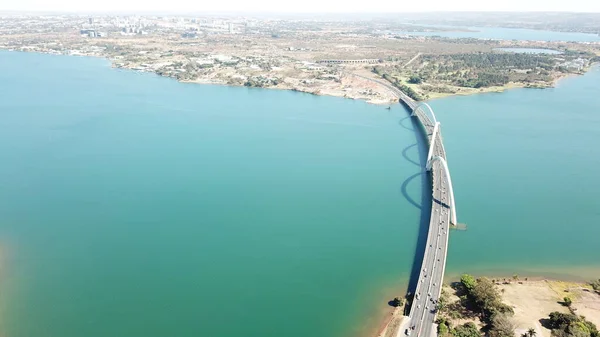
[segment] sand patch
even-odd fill
[[[503,302],[513,307],[515,312],[514,319],[517,326],[517,333],[520,335],[530,328],[534,328],[538,331],[538,336],[551,337],[551,331],[541,326],[539,320],[543,318],[547,318],[551,312],[556,311],[568,313],[569,309],[558,302],[562,302],[564,297],[569,297],[574,302],[572,306],[576,314],[585,316],[586,319],[598,325],[600,322],[600,296],[592,291],[586,284],[560,281],[527,281],[519,283],[503,284],[498,286],[502,293]]]

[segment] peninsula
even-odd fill
[[[584,72],[600,56],[600,42],[561,42],[467,39],[457,39],[410,35],[410,32],[426,32],[452,29],[417,25],[387,18],[369,20],[328,18],[259,18],[228,16],[197,16],[34,15],[9,13],[0,16],[0,49],[60,54],[107,57],[114,67],[154,73],[186,82],[281,89],[366,100],[371,103],[388,104],[398,101],[393,92],[370,79],[387,81],[417,101],[450,95],[499,91],[515,87],[550,87],[561,77]],[[551,54],[516,53],[503,48],[533,48],[556,51]]]

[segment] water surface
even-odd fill
[[[534,54],[562,54],[562,52],[557,50],[540,48],[496,48],[493,50],[498,51],[515,53]]]
[[[398,105],[389,110],[363,102],[282,91],[183,84],[153,75],[111,69],[106,61],[88,58],[0,52],[0,288],[0,332],[9,337],[152,336],[355,336],[378,323],[374,318],[392,294],[404,292],[418,247],[422,210],[428,213],[430,191],[421,169],[424,149],[405,110]],[[512,90],[504,93],[442,99],[430,102],[439,115],[456,193],[459,221],[467,223],[468,231],[452,232],[447,272],[451,276],[463,272],[495,274],[552,275],[584,278],[600,272],[597,250],[600,177],[596,173],[600,159],[600,93],[600,71],[596,68],[586,75],[562,80],[557,88],[546,90]]]
[[[434,30],[425,32],[397,32],[397,34],[416,36],[437,36],[451,38],[470,38],[500,40],[519,40],[542,41],[598,42],[600,42],[600,36],[595,34],[568,32],[561,32],[540,30],[517,28],[491,27],[473,27],[459,26],[437,25],[430,25],[419,24],[417,26],[430,27]],[[434,31],[436,27],[450,30]]]
[[[578,276],[582,279],[600,276],[600,260],[598,254],[600,227],[595,225],[600,215],[600,201],[597,197],[600,186],[600,176],[595,173],[600,161],[600,127],[600,67],[595,67],[588,74],[561,80],[555,89],[521,89],[464,97],[453,97],[430,102],[441,122],[456,194],[459,221],[468,224],[468,230],[451,236],[448,270],[452,273],[467,270],[477,273],[505,273],[512,268],[514,272],[536,274]]]
[[[353,336],[379,322],[364,318],[375,317],[393,293],[404,293],[416,248],[424,187],[416,135],[406,112],[399,105],[390,110],[363,102],[283,91],[183,84],[150,74],[111,69],[106,60],[0,51],[0,242],[2,261],[0,334],[12,337],[201,336]]]

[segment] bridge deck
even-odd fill
[[[434,324],[436,313],[437,302],[441,293],[441,289],[446,261],[450,220],[450,198],[444,173],[443,164],[439,161],[434,161],[431,169],[432,185],[432,203],[428,236],[423,260],[413,302],[406,327],[411,336],[428,337],[436,335]],[[418,104],[400,91],[399,97],[415,114],[423,128],[427,141],[432,145],[432,140],[434,124],[430,118],[419,109],[415,110]],[[442,140],[441,130],[438,130],[434,144],[433,155],[446,159],[446,155]],[[398,336],[404,335],[406,331],[399,331]],[[393,88],[395,92],[400,90]]]
[[[446,262],[450,221],[451,217],[450,208],[450,198],[445,170],[441,161],[435,160],[431,168],[432,186],[432,203],[428,233],[425,251],[415,295],[408,318],[407,323],[403,324],[411,336],[428,337],[437,335],[434,326],[437,304],[441,291]],[[433,136],[434,122],[418,107],[418,103],[404,93],[387,82],[359,75],[352,74],[377,83],[389,89],[411,110],[418,119],[423,129],[425,137],[430,145],[434,144],[433,153],[434,157],[438,156],[446,160],[446,154],[443,144],[441,130],[437,131],[435,143],[432,138]],[[399,330],[396,337],[404,337],[405,331]]]

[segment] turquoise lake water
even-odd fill
[[[151,336],[356,336],[374,327],[390,296],[404,293],[418,248],[422,210],[428,214],[428,180],[421,170],[424,147],[406,111],[398,104],[390,110],[358,101],[283,91],[184,84],[150,74],[111,69],[107,60],[9,52],[0,53],[0,333],[10,337]],[[584,76],[565,79],[553,90],[514,90],[504,93],[442,99],[431,102],[440,119],[456,192],[459,221],[467,223],[469,230],[452,232],[447,272],[450,277],[461,272],[560,276],[585,279],[600,272],[598,255],[600,178],[596,173],[600,158],[600,71],[596,68]]]
[[[419,32],[397,32],[400,34],[419,36],[437,36],[451,38],[472,38],[483,39],[506,40],[520,40],[543,41],[562,41],[585,42],[600,42],[600,36],[596,34],[581,33],[573,32],[562,32],[539,30],[519,28],[489,27],[471,27],[461,26],[433,25],[417,24],[420,26],[435,28],[458,29],[465,31],[441,31]]]
[[[562,52],[557,50],[548,49],[536,48],[494,48],[494,51],[499,51],[515,53],[534,54],[562,54]]]

